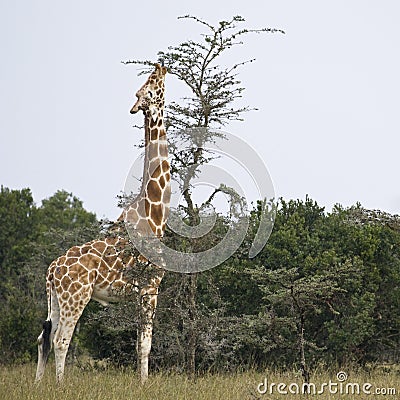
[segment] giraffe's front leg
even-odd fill
[[[146,294],[141,296],[141,303],[140,318],[138,332],[138,342],[137,346],[138,354],[138,366],[141,382],[144,383],[148,380],[148,372],[149,358],[152,342],[153,321],[157,302],[157,294]]]

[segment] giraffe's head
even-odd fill
[[[154,120],[158,114],[158,110],[163,109],[164,105],[164,82],[167,68],[158,64],[155,65],[155,70],[149,77],[145,83],[138,91],[136,94],[137,99],[138,99],[130,111],[132,114],[136,113],[141,109],[145,115],[148,111]]]

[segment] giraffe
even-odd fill
[[[146,382],[148,375],[148,359],[151,347],[153,319],[157,303],[158,290],[165,271],[150,262],[135,249],[122,232],[126,223],[134,229],[136,234],[144,239],[150,236],[158,238],[162,237],[169,211],[170,193],[170,171],[166,135],[163,121],[164,105],[164,82],[167,69],[157,63],[154,70],[136,94],[137,100],[130,111],[133,115],[141,110],[144,115],[145,137],[145,152],[142,185],[139,194],[123,209],[116,228],[103,238],[70,248],[66,253],[55,260],[49,266],[46,277],[46,287],[48,306],[48,315],[38,339],[38,362],[35,381],[40,381],[43,376],[48,357],[52,347],[54,347],[56,368],[56,381],[62,382],[66,355],[76,325],[85,307],[92,298],[104,305],[124,299],[138,300],[142,323],[139,324],[137,344],[138,358],[138,368],[142,382]],[[152,272],[145,280],[133,278],[129,271],[137,270],[144,266]]]

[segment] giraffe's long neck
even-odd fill
[[[149,229],[157,236],[162,236],[164,232],[169,211],[170,193],[170,168],[168,160],[168,145],[163,120],[163,110],[161,107],[156,114],[146,110],[145,117],[145,155],[142,184],[139,196],[128,206],[124,213],[124,220],[132,225],[136,231],[140,234],[146,235],[150,233]]]
[[[164,179],[166,173],[170,174],[170,169],[168,161],[168,144],[163,119],[163,109],[160,109],[156,116],[151,116],[149,110],[145,114],[144,122],[145,128],[145,156],[141,192],[145,193],[146,189],[152,194],[151,199],[152,202],[162,202],[162,190],[165,186]],[[157,182],[160,187],[161,191],[153,190],[152,189],[153,182]]]

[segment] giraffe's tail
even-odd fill
[[[41,333],[38,338],[38,361],[35,381],[38,382],[42,379],[47,362],[50,352],[51,348],[50,335],[51,337],[52,324],[51,320],[46,320],[43,324],[43,329]]]
[[[42,345],[43,351],[43,356],[46,361],[47,361],[51,348],[50,338],[52,326],[52,321],[50,320],[46,320],[43,324],[43,331],[42,335],[43,341]]]
[[[41,333],[38,338],[38,361],[36,375],[36,383],[42,379],[47,362],[51,349],[51,338],[53,322],[51,317],[52,313],[52,305],[54,302],[52,298],[54,290],[53,286],[51,283],[47,285],[48,309],[48,316],[47,320],[43,324],[43,329]],[[53,321],[56,323],[58,321]]]

